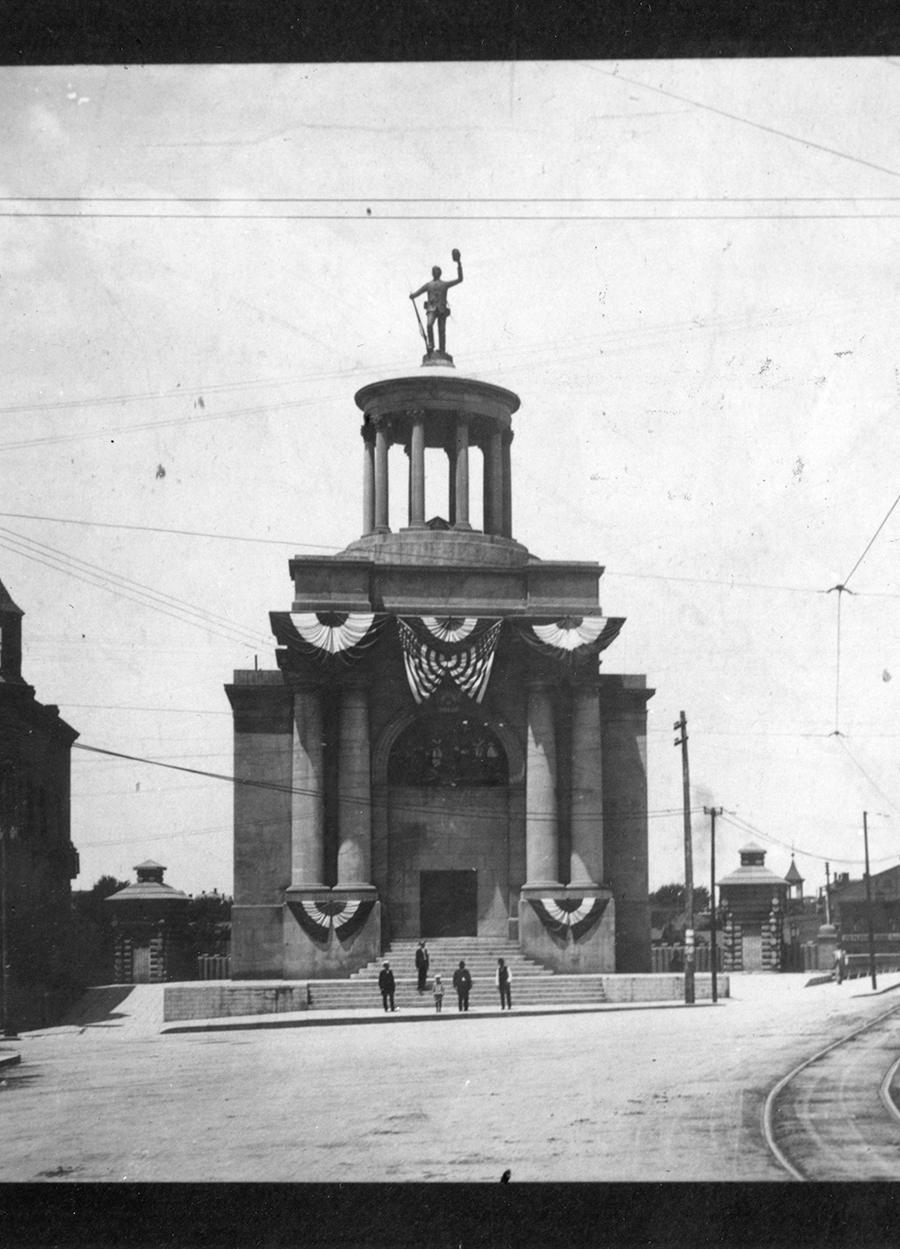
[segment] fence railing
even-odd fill
[[[226,955],[199,955],[197,961],[197,978],[201,980],[213,980],[230,979],[230,957]]]
[[[651,966],[653,974],[662,974],[670,972],[679,972],[684,970],[684,947],[680,945],[665,945],[651,947]],[[695,972],[708,973],[711,969],[711,949],[705,945],[696,945],[695,950]],[[723,971],[723,949],[717,945],[717,971]]]
[[[863,977],[869,974],[870,963],[868,952],[862,953],[846,951],[851,942],[845,940],[845,950],[847,954],[845,976],[849,979]],[[819,965],[819,950],[816,942],[812,941],[802,944],[803,971],[834,971],[833,956],[829,952],[827,965]],[[895,952],[877,951],[875,955],[876,972],[900,971],[900,949]]]

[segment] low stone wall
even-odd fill
[[[297,1012],[308,1010],[308,993],[307,982],[243,982],[172,984],[164,987],[164,1022]]]
[[[309,985],[307,981],[291,982],[201,982],[170,984],[164,987],[164,1022],[171,1022],[295,1012],[309,1010]],[[627,1003],[684,1001],[684,975],[676,973],[659,974],[611,975],[601,977],[606,1000],[610,1004]],[[711,1000],[711,977],[707,974],[695,974],[695,1000]],[[717,980],[719,998],[729,997],[729,977],[721,973]],[[358,1002],[347,1003],[346,1010],[360,1009]],[[577,976],[566,976],[566,982],[576,980]]]
[[[684,1001],[684,975],[676,973],[665,974],[619,975],[604,977],[604,989],[609,1003]],[[712,1000],[712,977],[707,974],[695,974],[695,1001]],[[728,975],[718,974],[717,979],[717,995],[722,998],[729,997],[729,979]]]

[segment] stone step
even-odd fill
[[[482,971],[490,968],[492,973],[497,971],[497,958],[432,958],[428,965],[428,975],[444,975],[457,969],[462,961],[473,975],[476,968]],[[388,962],[394,975],[417,975],[416,966],[411,958],[396,958],[389,952],[358,969],[355,975],[381,969]],[[549,969],[522,954],[517,955],[511,954],[504,962],[515,972],[519,970],[527,970],[544,975],[552,975]]]
[[[446,987],[451,986],[453,972],[458,968],[460,961],[464,961],[475,982],[485,982],[495,988],[495,977],[499,958],[503,958],[509,967],[514,984],[535,978],[554,976],[554,972],[533,959],[523,954],[517,942],[508,938],[462,937],[437,938],[428,942],[429,964],[428,978],[430,990],[434,975],[440,974]],[[419,946],[418,940],[393,942],[381,957],[372,961],[351,975],[350,980],[368,983],[377,979],[385,959],[390,962],[398,984],[411,978],[416,984],[415,953]]]
[[[519,942],[508,937],[437,937],[427,943],[429,952],[435,949],[498,949],[501,954],[508,949],[515,950],[519,948]],[[418,947],[418,940],[397,940],[391,943],[391,949],[403,949],[416,951]]]
[[[555,974],[539,964],[521,960],[508,959],[506,962],[514,978],[520,976],[547,976]],[[497,970],[497,960],[488,960],[480,962],[473,960],[465,960],[466,966],[473,978],[489,976],[493,979]],[[458,968],[459,960],[447,963],[432,961],[428,970],[429,982],[438,974],[445,980]],[[383,966],[384,959],[379,959],[352,973],[349,979],[376,979]],[[396,980],[417,979],[417,972],[407,963],[401,964],[399,960],[388,959]]]
[[[519,981],[513,980],[512,989],[513,1002],[522,1005],[544,1005],[606,1002],[602,976],[583,975],[579,976],[547,976]],[[371,1008],[382,1003],[377,984],[362,980],[342,980],[338,981],[314,981],[309,984],[310,1009]],[[417,992],[414,981],[400,981],[395,992],[395,1004],[402,1009],[433,1009],[431,986],[423,995]],[[491,979],[474,982],[470,997],[470,1006],[499,1006],[498,990]],[[444,1007],[456,1009],[456,995],[450,983],[445,986]]]

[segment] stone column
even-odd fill
[[[385,533],[389,532],[389,490],[388,467],[389,431],[385,420],[379,420],[376,427],[375,458],[375,532]]]
[[[502,435],[502,465],[503,487],[502,530],[503,537],[512,538],[512,508],[511,485],[511,444],[514,436],[512,429],[506,429]]]
[[[338,775],[338,888],[371,888],[371,840],[372,814],[370,765],[368,695],[363,686],[347,686],[341,691]]]
[[[292,888],[324,888],[324,837],[323,734],[320,690],[308,688],[297,691],[294,698],[294,713],[291,796]]]
[[[453,444],[448,444],[446,448],[448,459],[448,520],[452,528],[456,525],[456,447],[454,438]]]
[[[412,419],[412,426],[410,448],[410,503],[409,526],[413,528],[425,528],[425,459],[424,455],[425,445],[424,412],[417,409],[411,413]]]
[[[597,885],[603,878],[603,828],[602,805],[601,729],[598,685],[594,682],[574,688],[572,694],[572,772],[570,885]]]
[[[528,690],[526,780],[526,888],[544,887],[561,888],[558,878],[559,870],[556,739],[551,688],[548,684],[531,683]]]
[[[364,450],[363,531],[364,535],[371,534],[375,528],[375,445],[374,436],[369,425],[364,425],[362,431],[364,443]]]
[[[503,525],[503,479],[502,432],[498,430],[489,434],[485,454],[485,532],[500,535]]]
[[[457,417],[456,432],[455,478],[455,529],[471,530],[469,516],[469,431],[467,417],[461,414]]]

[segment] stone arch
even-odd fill
[[[422,710],[405,710],[397,715],[380,734],[372,752],[372,784],[376,786],[388,786],[388,763],[391,751],[399,736],[422,715]],[[525,772],[525,756],[519,737],[507,723],[490,716],[483,716],[483,722],[499,739],[506,754],[509,774],[508,782],[510,786],[523,783]]]

